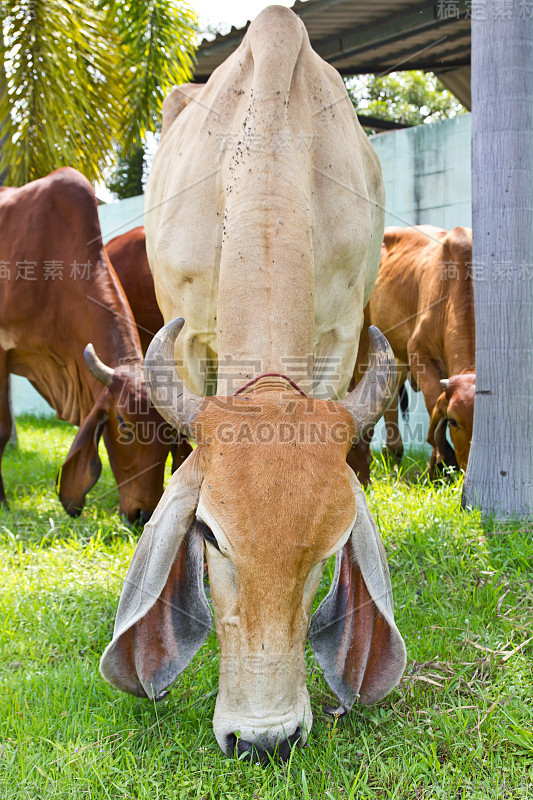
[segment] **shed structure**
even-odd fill
[[[469,109],[471,105],[470,80],[472,6],[477,0],[384,0],[378,3],[367,0],[296,0],[291,9],[300,16],[307,29],[313,49],[343,75],[348,76],[367,73],[384,74],[400,70],[420,69],[435,72],[449,90]],[[240,44],[248,27],[249,23],[243,27],[229,32],[210,41],[204,40],[197,51],[195,82],[206,82],[211,74]]]

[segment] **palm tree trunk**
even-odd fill
[[[488,0],[478,6],[472,22],[472,175],[475,313],[476,329],[476,398],[473,439],[463,492],[463,505],[479,507],[484,514],[492,514],[501,519],[524,516],[533,513],[533,57],[533,21],[529,4],[504,5],[498,0]]]

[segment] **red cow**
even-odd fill
[[[129,522],[148,519],[162,495],[165,462],[175,434],[151,404],[144,383],[143,356],[131,309],[103,247],[94,192],[89,182],[74,169],[63,168],[20,188],[2,188],[0,201],[0,461],[12,427],[8,377],[10,373],[25,376],[55,410],[58,417],[80,427],[58,478],[59,497],[68,514],[80,514],[87,494],[98,479],[101,469],[97,445],[102,434],[120,495],[120,510]],[[7,502],[0,476],[0,502]]]

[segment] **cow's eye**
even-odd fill
[[[454,428],[458,428],[458,424],[456,420],[452,418],[448,418],[448,423],[450,427]]]
[[[205,541],[212,545],[214,547],[220,552],[220,548],[216,538],[211,530],[207,524],[201,519],[197,518],[197,524],[198,528],[202,535]]]

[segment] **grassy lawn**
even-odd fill
[[[361,800],[368,798],[529,798],[533,800],[533,536],[531,527],[482,525],[478,515],[460,511],[460,479],[431,486],[415,460],[399,474],[378,463],[368,498],[385,540],[392,576],[398,626],[407,643],[408,665],[401,685],[375,707],[357,707],[345,718],[334,722],[321,713],[321,704],[334,702],[310,650],[308,654],[308,683],[315,720],[308,747],[294,751],[289,764],[263,767],[225,758],[216,745],[211,725],[217,687],[218,649],[214,632],[166,699],[156,705],[116,692],[99,677],[98,660],[111,635],[116,604],[137,536],[123,526],[117,513],[118,495],[107,463],[83,515],[76,522],[67,517],[54,493],[54,476],[74,437],[74,430],[62,422],[19,419],[19,449],[7,451],[2,468],[12,510],[0,512],[0,800],[88,798],[139,800],[302,798]],[[319,595],[327,592],[329,576],[325,574]]]

